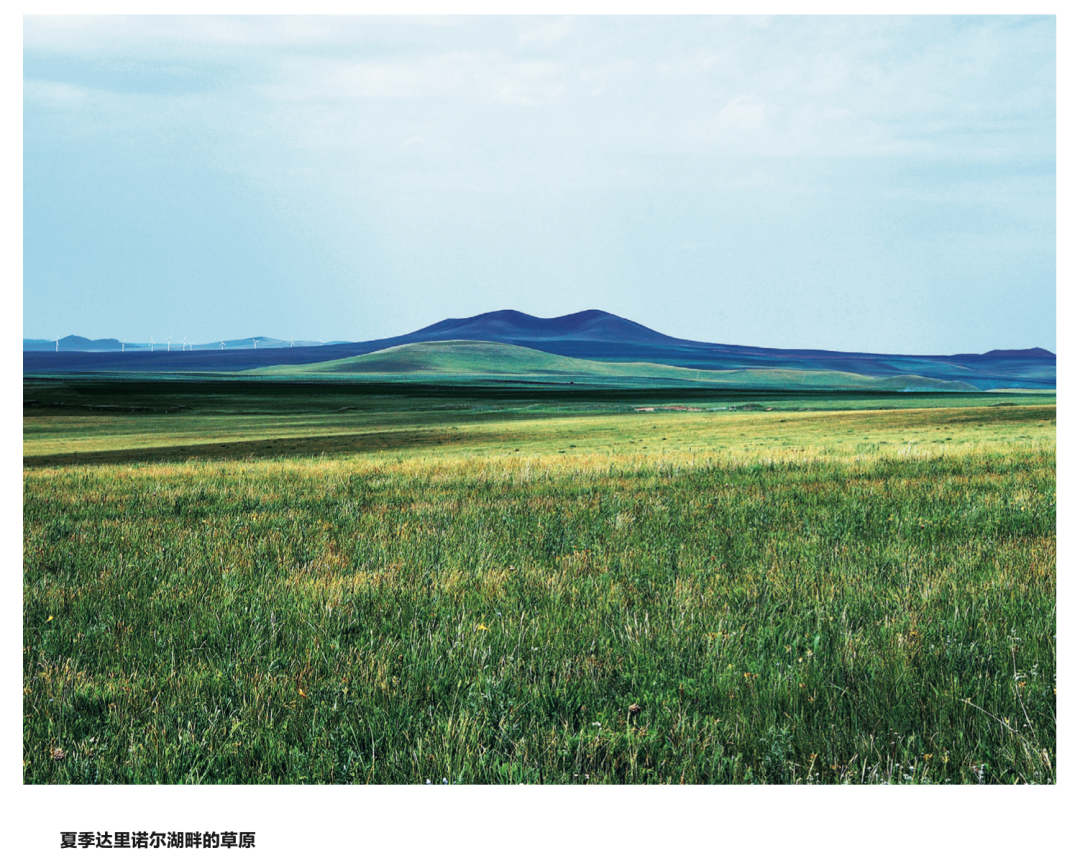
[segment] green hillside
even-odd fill
[[[890,391],[977,391],[972,385],[913,376],[879,378],[833,371],[804,371],[789,369],[746,369],[719,371],[690,369],[649,363],[610,363],[571,358],[501,343],[469,341],[450,341],[407,344],[355,357],[304,365],[284,365],[245,371],[252,375],[271,377],[376,379],[463,381],[475,382],[517,380],[524,382],[568,383],[613,386],[683,385],[729,387],[835,389]]]

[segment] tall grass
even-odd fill
[[[958,434],[955,448],[869,443],[828,444],[826,423],[817,446],[638,452],[383,454],[350,457],[43,468],[24,473],[24,780],[29,783],[518,783],[1050,783],[1056,780],[1055,444],[1005,424],[994,436]],[[679,445],[678,420],[671,415],[664,433]]]

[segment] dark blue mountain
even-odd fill
[[[508,341],[512,340],[549,341],[571,340],[595,342],[668,344],[677,343],[678,339],[667,336],[634,322],[603,311],[593,309],[550,319],[539,318],[513,310],[491,312],[464,319],[448,319],[419,330],[408,336],[417,340],[479,340]]]
[[[802,370],[834,370],[881,377],[911,374],[938,379],[965,381],[981,389],[1002,388],[1052,389],[1056,387],[1056,355],[1038,347],[1028,350],[996,350],[985,353],[930,356],[840,352],[821,350],[787,350],[698,342],[674,338],[606,312],[593,309],[546,320],[508,309],[460,319],[447,319],[403,336],[364,342],[278,348],[170,351],[68,352],[62,339],[60,352],[50,351],[24,351],[24,374],[95,371],[156,372],[232,372],[281,364],[307,364],[360,355],[398,345],[427,341],[470,340],[507,343],[571,357],[620,362],[641,361],[707,370],[762,368],[786,368]]]

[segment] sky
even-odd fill
[[[596,307],[681,338],[753,346],[939,354],[1041,346],[1056,352],[1056,57],[1054,16],[798,17],[25,17],[23,27],[23,338],[66,336],[204,342],[261,335],[300,341],[367,340],[403,334],[444,319],[509,308],[548,318]]]

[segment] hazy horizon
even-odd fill
[[[230,344],[255,340],[259,343],[269,342],[290,345],[294,342],[290,339],[276,338],[266,335],[240,336],[234,336],[208,341],[157,339],[153,342],[149,340],[123,340],[127,347],[146,347],[153,343],[157,349],[167,347],[170,343],[177,347],[185,346],[202,348],[219,344]],[[73,333],[59,338],[24,338],[24,342],[45,343],[58,343],[74,337],[92,342],[101,341],[122,341],[114,336],[93,339]],[[323,341],[301,340],[294,343],[298,346],[305,344],[314,345],[336,343],[352,343],[365,341]],[[427,327],[422,327],[388,336],[384,339],[391,340],[401,337],[406,337]],[[954,355],[962,353],[903,353],[907,355]],[[538,318],[533,315],[525,314],[533,319],[550,320],[561,319],[566,316],[573,315],[561,315],[550,318]],[[500,314],[507,310],[513,311],[515,309],[502,309],[494,312],[485,312],[479,316],[485,316],[489,314]],[[443,320],[464,320],[475,319],[475,317],[445,318]],[[698,341],[698,343],[724,343],[719,341]],[[653,331],[666,334],[661,330],[645,326]],[[1033,347],[1023,349],[1047,349],[1045,348]],[[603,309],[584,309],[586,311]],[[620,318],[628,321],[632,318]],[[368,339],[369,341],[382,339]],[[1054,351],[1049,351],[1055,355]]]
[[[546,318],[599,308],[676,338],[759,347],[940,355],[1038,347],[1056,352],[1056,56],[1054,16],[988,16],[392,17],[26,16],[23,33],[24,339],[103,338],[205,342],[255,336],[314,341],[365,341],[402,335],[443,320],[508,309]]]

